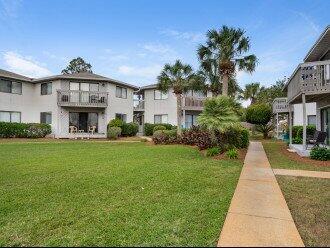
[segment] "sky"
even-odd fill
[[[197,71],[199,64],[196,54],[197,46],[204,43],[207,29],[219,29],[224,25],[244,29],[250,40],[251,48],[248,54],[254,53],[259,60],[255,73],[238,72],[237,77],[240,86],[253,82],[259,82],[265,86],[269,86],[279,79],[289,77],[330,21],[330,0],[273,1],[269,0],[222,1],[216,0],[159,1],[155,0],[52,0],[0,0],[0,68],[31,77],[41,77],[60,73],[71,59],[80,56],[92,65],[93,72],[105,76],[140,86],[156,83],[156,79],[165,63],[172,63],[177,59],[192,65]]]

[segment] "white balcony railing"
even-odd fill
[[[144,111],[145,106],[144,104],[144,100],[135,100],[133,101],[134,111]]]
[[[97,107],[106,108],[108,105],[108,93],[106,92],[82,91],[78,91],[72,90],[66,91],[58,90],[57,93],[57,101],[59,106],[85,107]]]

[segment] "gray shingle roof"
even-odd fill
[[[25,81],[32,82],[33,79],[28,77],[23,76],[12,72],[1,69],[0,70],[0,77],[8,78],[17,80],[21,81]]]
[[[51,76],[40,78],[35,79],[23,76],[15,73],[0,69],[0,77],[3,77],[27,82],[36,83],[59,79],[78,80],[89,80],[106,82],[110,82],[118,85],[128,87],[138,91],[139,87],[136,86],[131,84],[125,83],[121,81],[113,79],[96,74],[87,72],[83,72],[74,74],[64,74]]]

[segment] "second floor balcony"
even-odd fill
[[[201,98],[186,96],[187,97],[183,97],[183,101],[182,108],[185,110],[193,110],[202,111],[204,106],[204,103],[206,98]]]
[[[299,103],[301,100],[301,96],[304,92],[308,101],[315,101],[321,97],[328,97],[330,94],[330,59],[325,61],[321,61],[304,63],[300,64],[291,78],[287,87],[288,102],[293,103]]]
[[[57,102],[59,106],[72,107],[85,107],[106,108],[108,105],[108,93],[106,92],[93,91],[89,91],[67,90],[69,91],[58,90],[57,93]]]
[[[144,100],[135,100],[133,101],[134,111],[144,111],[145,107]]]

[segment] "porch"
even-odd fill
[[[307,146],[309,147],[305,149],[303,145],[301,144],[291,144],[290,143],[289,148],[295,152],[299,155],[303,157],[309,157],[311,149],[312,149],[312,146]],[[329,149],[330,149],[330,146],[325,146]]]

